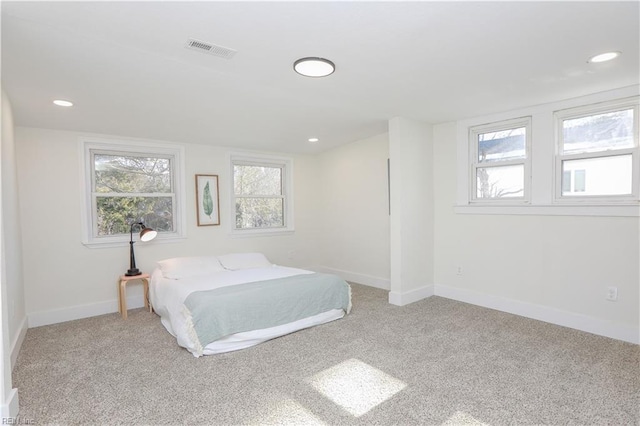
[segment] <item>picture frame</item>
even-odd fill
[[[211,226],[220,225],[218,175],[200,174],[195,174],[196,194],[197,226]]]

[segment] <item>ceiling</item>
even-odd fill
[[[385,132],[389,119],[398,116],[435,123],[488,114],[638,84],[640,77],[640,2],[125,2],[2,2],[2,85],[12,102],[15,125],[87,132],[172,141],[296,153],[313,153]],[[326,57],[336,63],[336,73],[324,78],[306,78],[293,72],[293,61],[306,56]],[[231,60],[184,48],[189,37],[238,51]],[[612,50],[622,51],[621,57],[608,63],[586,63],[589,56]],[[76,104],[69,109],[52,105],[53,99],[70,99]],[[309,137],[319,137],[317,144],[306,141]]]

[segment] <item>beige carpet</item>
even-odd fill
[[[353,312],[344,319],[289,335],[242,351],[197,359],[179,347],[159,322],[159,317],[139,309],[130,311],[127,322],[115,314],[29,329],[14,371],[14,384],[19,390],[21,420],[40,424],[138,424],[235,425],[246,424],[409,425],[478,424],[501,425],[638,425],[640,421],[640,346],[626,343],[438,297],[433,297],[401,308],[387,303],[387,291],[353,284]]]

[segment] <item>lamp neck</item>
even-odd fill
[[[136,266],[133,245],[134,244],[133,237],[133,232],[134,226],[139,225],[143,230],[145,226],[142,222],[133,222],[130,227],[130,267],[125,276],[136,276],[142,274]]]
[[[144,224],[141,222],[135,222],[131,224],[130,229],[130,244],[132,244],[134,243],[133,238],[133,232],[134,226],[138,225],[144,228]]]

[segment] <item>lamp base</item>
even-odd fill
[[[137,269],[129,269],[125,274],[125,276],[134,276],[141,275],[142,273],[139,269],[135,268]]]

